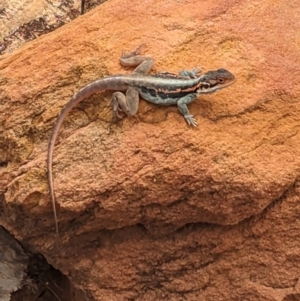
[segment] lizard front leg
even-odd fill
[[[194,78],[198,78],[200,76],[202,69],[201,67],[197,67],[199,68],[195,68],[191,70],[181,70],[179,73],[179,75],[183,77]]]
[[[190,113],[188,109],[187,104],[191,103],[197,96],[196,92],[191,94],[189,94],[181,98],[177,101],[177,105],[180,112],[183,116],[189,125],[191,125],[195,127],[198,125],[196,119]]]

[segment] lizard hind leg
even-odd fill
[[[113,108],[113,118],[114,120],[123,118],[124,117],[119,114],[119,111],[122,111],[128,115],[129,109],[126,102],[126,98],[124,94],[121,92],[115,92],[114,94],[113,92],[112,98],[109,104],[109,106],[112,102]]]
[[[154,60],[152,58],[148,57],[146,57],[144,61],[137,66],[132,73],[133,74],[148,74],[152,68],[153,64],[154,64]]]
[[[129,87],[126,92],[126,96],[121,92],[117,92],[113,93],[112,98],[110,103],[114,104],[113,105],[113,112],[114,116],[113,117],[114,119],[118,118],[121,119],[122,117],[119,113],[119,111],[123,111],[127,116],[135,116],[138,110],[139,100],[139,95],[138,90],[134,89],[136,88]]]
[[[133,72],[133,74],[145,74],[149,73],[154,63],[154,60],[150,57],[138,55],[142,46],[142,45],[138,47],[138,48],[131,52],[127,54],[126,53],[122,53],[120,60],[121,65],[125,66],[126,67],[136,67],[136,68]]]
[[[130,87],[129,87],[126,92],[126,102],[129,109],[129,113],[126,114],[129,116],[135,116],[137,113],[139,105],[139,93],[137,89]]]

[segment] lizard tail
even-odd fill
[[[120,77],[116,76],[111,76],[94,82],[86,86],[76,93],[63,108],[58,116],[54,125],[52,131],[48,146],[47,159],[47,172],[48,184],[50,192],[55,222],[56,240],[58,247],[60,244],[60,240],[58,222],[54,191],[52,171],[53,155],[54,146],[58,135],[59,130],[65,118],[70,111],[79,103],[84,99],[97,92],[105,90],[120,90],[123,88],[120,84]]]

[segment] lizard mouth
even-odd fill
[[[199,94],[209,94],[223,89],[224,88],[229,86],[236,82],[236,77],[229,82],[221,84],[211,85],[208,87],[207,88],[203,87],[198,89],[197,92]]]

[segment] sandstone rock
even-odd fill
[[[0,224],[16,236],[46,256],[49,262],[64,273],[76,287],[86,291],[96,300],[298,300],[300,295],[299,282],[300,223],[299,176],[300,163],[299,104],[300,85],[299,48],[300,8],[296,0],[271,2],[266,0],[241,2],[231,0],[203,2],[195,1],[148,0],[140,3],[121,0],[111,0],[52,33],[39,38],[0,59],[0,188],[3,210],[0,214]],[[224,67],[233,72],[239,80],[232,86],[215,94],[202,96],[188,107],[200,123],[197,129],[189,128],[175,108],[158,107],[141,101],[138,120],[128,118],[117,124],[111,124],[111,107],[106,107],[112,93],[106,92],[95,95],[81,104],[68,116],[61,129],[54,156],[54,180],[63,246],[61,253],[55,250],[54,222],[46,180],[46,150],[51,128],[61,108],[79,88],[105,75],[126,72],[117,63],[121,50],[130,50],[142,43],[146,44],[145,52],[156,59],[154,71],[174,72],[199,66],[206,70]]]
[[[0,287],[0,301],[9,301],[12,292],[16,291],[22,287],[24,283],[26,276],[26,270],[29,263],[29,258],[22,248],[11,235],[9,235],[1,226],[0,229]]]
[[[74,19],[80,15],[82,0],[63,1],[59,0],[54,0],[50,1],[44,0],[2,0],[0,3],[0,54],[8,53],[12,52],[26,42],[32,40],[41,35],[50,32]],[[106,1],[107,0],[85,0],[84,10],[86,12],[97,5]]]

